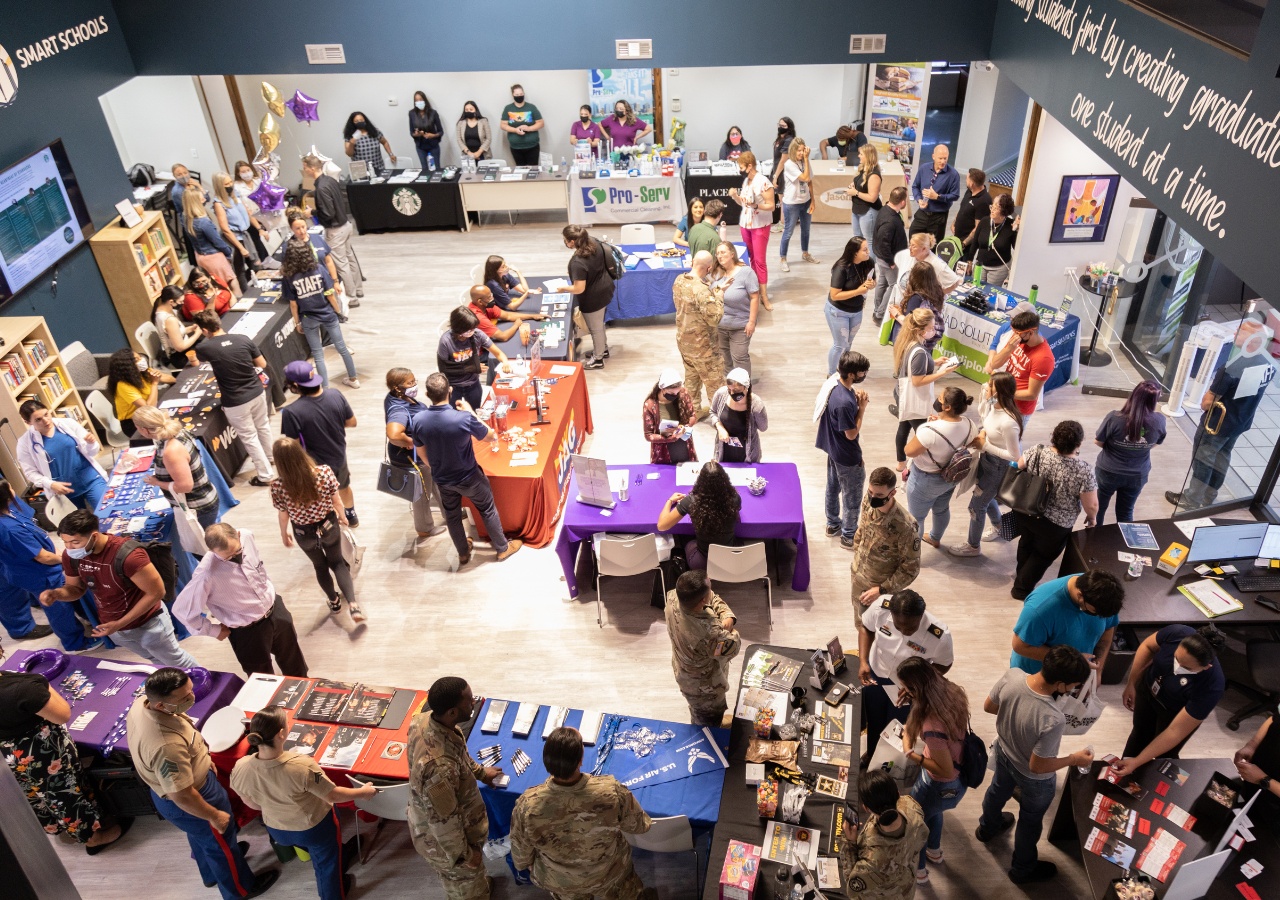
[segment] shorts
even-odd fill
[[[349,465],[344,461],[340,466],[332,467],[340,489],[346,489],[350,487],[351,478],[350,474]]]

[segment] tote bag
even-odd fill
[[[1063,733],[1067,735],[1081,735],[1087,733],[1094,725],[1105,709],[1106,704],[1098,694],[1098,672],[1092,669],[1088,678],[1075,692],[1064,697],[1060,706],[1065,716],[1066,722]]]
[[[928,354],[924,347],[917,345],[904,362],[903,373],[897,379],[898,393],[899,422],[915,419],[926,419],[933,414],[933,405],[934,393],[932,384],[921,387],[914,386],[911,382],[910,370],[912,361],[918,353]]]
[[[377,483],[377,491],[395,496],[412,503],[417,501],[422,497],[424,478],[416,463],[411,463],[411,468],[396,467],[390,463],[388,446],[384,444],[384,459],[380,467]]]
[[[174,526],[181,546],[190,553],[201,556],[209,552],[204,536],[204,531],[199,522],[196,513],[188,507],[184,494],[175,494],[173,502]]]
[[[997,495],[998,502],[1016,512],[1032,517],[1042,516],[1048,500],[1049,481],[1037,472],[1040,455],[1044,450],[1041,444],[1027,457],[1027,468],[1010,467],[1005,473]]]

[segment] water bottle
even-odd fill
[[[1031,287],[1028,299],[1033,305],[1036,303],[1038,292],[1038,285],[1033,284]]]
[[[567,158],[562,155],[560,163],[560,169],[563,170],[567,168]]]
[[[427,158],[427,167],[429,171],[434,171],[436,168],[436,164],[434,154],[428,153]]]
[[[792,878],[789,866],[780,866],[775,874],[774,896],[775,900],[790,900],[790,890]]]
[[[790,900],[804,900],[805,892],[803,886],[798,883],[793,885],[790,896]]]
[[[983,267],[975,262],[973,269],[973,283],[978,286],[983,285]]]
[[[1077,766],[1077,771],[1082,775],[1088,775],[1091,769],[1091,766]],[[1085,749],[1092,754],[1093,750],[1092,745],[1088,745]]]

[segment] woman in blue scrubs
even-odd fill
[[[19,411],[29,428],[18,440],[18,458],[24,477],[47,493],[66,495],[76,507],[92,511],[96,509],[107,486],[107,475],[95,458],[102,448],[94,435],[72,419],[54,416],[41,400],[31,399],[22,404]]]

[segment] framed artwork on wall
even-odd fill
[[[1094,243],[1104,241],[1113,212],[1120,179],[1119,175],[1101,175],[1063,176],[1050,236],[1050,243]]]

